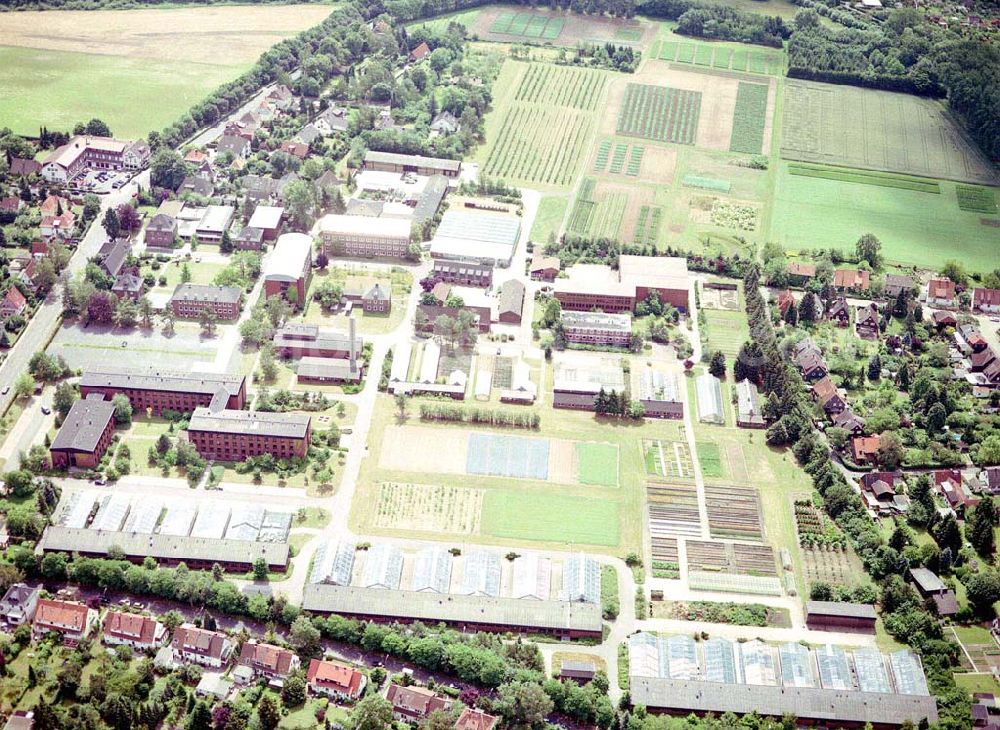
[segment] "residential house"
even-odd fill
[[[10,630],[18,626],[31,623],[35,616],[40,596],[40,586],[29,586],[23,583],[14,583],[7,590],[0,602],[0,625]]]
[[[535,254],[532,259],[529,270],[530,278],[534,280],[549,281],[554,281],[558,275],[560,270],[560,259],[556,256],[546,256]]]
[[[843,412],[847,406],[846,402],[841,396],[838,390],[829,376],[825,376],[813,384],[813,396],[829,417]]]
[[[782,318],[784,318],[790,308],[796,306],[796,302],[794,296],[790,290],[782,290],[777,297],[777,305]]]
[[[432,136],[445,136],[460,132],[460,123],[458,118],[449,111],[445,110],[437,114],[430,125],[430,131]]]
[[[867,507],[877,515],[885,515],[892,514],[895,510],[897,496],[896,491],[896,483],[902,480],[902,472],[869,472],[861,476],[860,482],[862,497]]]
[[[249,226],[244,226],[234,241],[235,248],[239,250],[249,250],[260,251],[264,244],[264,232],[262,229]]]
[[[794,286],[803,286],[816,275],[816,265],[798,262],[791,262],[788,266],[788,270],[789,282]]]
[[[911,582],[921,597],[932,602],[935,606],[939,615],[944,616],[953,616],[958,612],[957,598],[954,590],[946,586],[934,572],[926,568],[910,567],[909,572]]]
[[[810,352],[805,353],[797,360],[802,377],[807,382],[814,382],[827,376],[829,371],[824,359],[820,356]]]
[[[996,494],[1000,493],[1000,466],[992,466],[983,468],[979,474],[978,478],[982,489],[991,494]]]
[[[293,141],[301,143],[308,146],[313,144],[317,140],[321,140],[325,134],[316,126],[310,123],[306,125],[295,134]]]
[[[114,434],[115,422],[114,417],[115,407],[110,401],[105,401],[98,395],[92,395],[75,401],[51,443],[49,450],[52,468],[57,470],[72,468],[95,469],[111,442]]]
[[[884,297],[896,299],[901,291],[909,293],[914,289],[914,280],[911,276],[891,274],[885,275],[884,293]]]
[[[1000,312],[1000,289],[977,288],[973,289],[972,306],[973,311],[984,313],[996,313]]]
[[[33,730],[34,726],[34,714],[33,710],[16,710],[9,717],[3,727],[3,730]]]
[[[187,175],[175,190],[178,195],[190,194],[206,198],[212,197],[214,190],[214,183],[211,178],[199,175]]]
[[[308,144],[289,140],[281,144],[280,151],[286,154],[290,155],[299,159],[304,160],[308,158],[310,153],[310,149]]]
[[[391,284],[385,281],[376,281],[372,284],[348,285],[344,287],[343,296],[345,301],[351,302],[353,306],[360,306],[365,313],[382,314],[388,314],[391,310]]]
[[[50,194],[46,198],[39,206],[39,212],[42,217],[60,215],[64,212],[71,209],[71,202],[66,198],[61,196]]]
[[[25,312],[27,305],[27,301],[23,294],[15,287],[11,285],[8,289],[0,305],[0,317],[7,319],[16,315],[21,315]]]
[[[227,664],[234,647],[232,642],[226,634],[220,632],[201,629],[189,623],[184,623],[174,631],[171,646],[173,661],[179,663],[194,663],[206,667],[217,669]]]
[[[956,330],[954,337],[955,345],[961,352],[967,356],[973,353],[981,351],[988,347],[988,343],[979,330],[975,325],[966,323],[959,326]]]
[[[81,603],[60,600],[40,599],[37,605],[32,627],[32,639],[37,640],[49,633],[59,634],[66,645],[74,646],[89,634],[92,622],[96,619],[96,611]]]
[[[928,305],[939,307],[953,307],[957,304],[955,283],[949,279],[943,278],[932,278],[928,283],[926,291],[926,301]]]
[[[9,168],[9,174],[13,177],[25,177],[33,175],[40,174],[42,169],[42,164],[33,159],[12,157],[10,161]]]
[[[146,227],[144,234],[144,241],[147,246],[167,248],[172,247],[177,237],[177,220],[173,217],[159,212],[152,217]]]
[[[265,96],[265,101],[277,109],[282,111],[286,111],[291,108],[295,99],[294,95],[287,85],[282,84],[278,84]]]
[[[228,153],[232,155],[234,159],[247,159],[251,150],[251,143],[246,137],[226,134],[219,139],[217,146],[217,153],[220,155]]]
[[[850,439],[849,445],[851,458],[854,463],[861,465],[872,464],[877,461],[880,439],[879,435],[871,436],[857,436]]]
[[[980,502],[979,498],[969,493],[963,480],[961,471],[957,469],[945,469],[943,470],[935,470],[932,475],[933,486],[946,500],[951,508],[959,518],[964,517],[967,510]]]
[[[0,199],[0,214],[6,214],[11,220],[23,208],[24,203],[19,197],[5,197]]]
[[[290,650],[270,644],[250,640],[244,643],[237,663],[241,666],[250,667],[255,677],[263,677],[271,681],[280,681],[286,678],[289,674],[300,666],[300,658]]]
[[[258,205],[254,210],[246,227],[261,229],[263,240],[268,241],[276,240],[281,231],[282,224],[286,210],[280,206]]]
[[[880,318],[877,306],[873,302],[857,309],[855,321],[855,330],[857,335],[863,339],[878,339],[880,331],[879,322]]]
[[[100,267],[108,276],[115,277],[120,273],[131,251],[131,244],[129,240],[124,238],[106,240],[98,252],[97,257]]]
[[[353,701],[359,699],[368,681],[364,674],[354,668],[335,662],[313,658],[310,662],[307,673],[307,683],[313,694],[317,695],[321,694],[342,701]]]
[[[75,215],[71,210],[67,209],[61,215],[43,216],[40,225],[40,231],[43,237],[50,239],[57,238],[64,240],[72,238],[75,229],[76,219]]]
[[[392,683],[387,690],[386,698],[392,706],[392,713],[395,720],[403,722],[416,723],[427,718],[432,713],[439,710],[444,711],[448,710],[452,704],[452,700],[441,697],[431,690],[426,688],[414,686],[406,687]]]
[[[856,415],[850,407],[845,407],[841,412],[833,415],[832,418],[833,426],[845,429],[851,436],[859,436],[863,434],[865,426],[864,419]]]
[[[940,310],[933,311],[932,320],[936,328],[940,330],[945,327],[955,327],[957,324],[957,318],[952,312]]]
[[[111,290],[119,299],[128,298],[138,302],[142,294],[143,288],[143,281],[139,274],[138,268],[134,267],[126,267],[122,271],[116,278]]]
[[[850,310],[845,298],[840,297],[832,302],[827,312],[827,319],[834,323],[840,327],[845,327],[849,326],[850,320]]]
[[[409,55],[409,59],[414,62],[418,62],[430,54],[431,50],[426,42],[422,42],[412,50]]]
[[[194,166],[198,166],[205,162],[209,159],[207,152],[199,149],[191,149],[185,154],[184,159],[185,162]]]
[[[833,286],[839,291],[845,291],[866,292],[870,287],[870,272],[859,269],[839,269],[834,271]]]
[[[487,714],[481,710],[474,708],[466,707],[454,725],[455,730],[494,730],[499,720],[497,717]]]
[[[126,645],[138,650],[146,650],[153,649],[161,645],[166,634],[166,626],[153,618],[137,614],[114,611],[110,611],[105,615],[102,625],[102,638],[105,644],[112,645]]]
[[[982,372],[996,359],[996,355],[991,348],[988,347],[977,352],[971,353],[968,358],[970,371],[975,372]]]
[[[313,123],[326,137],[335,132],[346,132],[349,127],[348,109],[337,106],[330,106],[316,117]]]

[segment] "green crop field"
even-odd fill
[[[701,92],[682,90],[673,88],[629,83],[618,117],[617,132],[623,135],[682,144],[694,144],[698,123],[702,98]]]
[[[724,476],[720,450],[718,444],[711,442],[702,442],[696,442],[696,452],[703,476],[711,478],[720,478]]]
[[[996,193],[994,189],[969,185],[956,185],[956,192],[958,204],[961,210],[982,213],[989,215],[996,215],[998,211],[996,199]]]
[[[612,444],[585,442],[579,442],[576,446],[579,468],[579,480],[581,484],[607,486],[618,486],[618,447]]]
[[[489,536],[524,540],[610,546],[619,544],[619,526],[618,503],[609,499],[575,497],[509,490],[491,490],[485,493],[482,510],[481,532]]]
[[[632,242],[636,245],[646,245],[655,246],[662,214],[662,208],[655,206],[641,206]]]
[[[167,126],[215,88],[238,74],[238,70],[228,66],[182,62],[157,62],[150,59],[0,46],[0,121],[17,133],[37,134],[40,126],[68,131],[77,122],[95,117],[105,120],[116,134],[124,138],[144,137],[147,132]]]
[[[596,112],[607,77],[601,72],[567,67],[507,62],[501,74],[520,74],[506,79],[507,94],[496,96],[494,119],[487,122],[489,145],[483,170],[486,175],[512,181],[564,187],[572,183],[589,147],[596,119]],[[501,120],[492,135],[488,133],[497,120]]]
[[[733,152],[740,152],[759,155],[762,151],[768,93],[768,86],[761,84],[739,82],[734,113],[734,120],[729,149]]]
[[[979,151],[964,140],[960,132],[946,115],[940,102],[911,95],[848,86],[790,80],[785,84],[781,153],[785,159],[948,179],[965,182],[996,184],[996,172]]]
[[[490,27],[489,32],[527,39],[541,39],[549,41],[556,40],[562,31],[565,22],[563,18],[549,16],[537,13],[506,11],[500,13]]]
[[[789,173],[795,175],[820,178],[860,184],[902,189],[934,194],[940,194],[940,185],[938,181],[926,178],[876,171],[858,170],[809,164],[799,164],[793,163],[788,166]]]
[[[997,228],[983,224],[982,213],[961,210],[956,202],[956,183],[940,181],[941,194],[936,194],[822,178],[791,175],[788,163],[781,163],[777,179],[770,237],[790,250],[798,250],[806,245],[810,248],[836,248],[846,252],[852,251],[858,238],[865,233],[872,233],[881,239],[883,253],[889,262],[938,268],[951,258],[960,261],[971,271],[989,271],[997,266]]]
[[[727,44],[700,42],[681,40],[663,40],[654,54],[661,60],[704,66],[724,70],[772,75],[783,75],[785,65],[784,54],[779,51],[771,51],[735,44]]]

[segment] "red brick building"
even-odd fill
[[[208,408],[196,408],[190,420],[187,431],[188,437],[203,457],[223,461],[242,461],[249,457],[270,454],[277,459],[305,458],[309,446],[311,434],[311,418],[307,415],[292,413],[274,413]]]
[[[445,259],[435,259],[430,277],[439,281],[465,286],[488,288],[492,286],[493,272],[493,267],[488,264],[458,261]]]
[[[874,606],[867,604],[820,601],[807,601],[805,607],[807,627],[814,630],[859,632],[874,634],[877,618],[877,614]]]
[[[237,287],[200,285],[189,283],[181,283],[175,288],[169,303],[172,311],[177,317],[186,318],[198,318],[205,309],[213,311],[218,319],[225,320],[237,319],[240,313],[242,297],[242,291]]]
[[[617,271],[602,265],[575,265],[569,269],[567,278],[554,280],[555,295],[565,310],[591,311],[598,310],[607,313],[631,313],[637,303],[646,299],[655,290],[661,301],[685,312],[689,309],[689,280],[686,259],[679,257],[658,257],[622,255],[619,259],[619,267]]]
[[[89,469],[95,469],[112,441],[115,425],[113,403],[103,400],[98,394],[75,401],[50,447],[50,456],[53,469],[65,469],[73,467]]]
[[[151,368],[147,369],[110,368],[91,368],[83,372],[80,383],[81,397],[86,398],[92,394],[98,394],[109,402],[113,396],[120,393],[127,396],[135,411],[151,411],[153,415],[161,415],[165,409],[185,413],[210,404],[217,393],[224,391],[226,395],[225,408],[241,409],[246,407],[246,376],[208,373],[178,373]]]

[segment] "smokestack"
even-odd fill
[[[356,371],[356,358],[355,349],[356,345],[355,340],[355,319],[353,315],[349,319],[349,342],[350,364],[350,370],[352,374]]]

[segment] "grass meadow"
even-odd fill
[[[218,86],[248,69],[262,52],[280,40],[319,23],[331,11],[326,5],[150,9],[107,11],[44,11],[5,14],[0,50],[0,123],[18,133],[37,134],[40,126],[70,130],[75,123],[97,117],[106,121],[117,136],[131,139],[168,125]]]

